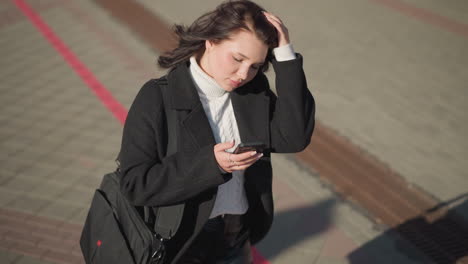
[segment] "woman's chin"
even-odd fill
[[[230,92],[234,91],[234,90],[237,88],[229,85],[224,85],[226,86],[222,86],[222,87],[225,91]]]

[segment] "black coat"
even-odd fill
[[[213,207],[218,186],[228,181],[233,175],[220,172],[213,150],[216,143],[208,120],[192,79],[188,62],[177,67],[167,74],[168,101],[163,101],[157,81],[149,81],[141,88],[130,109],[124,127],[120,157],[122,175],[121,190],[134,205],[163,206],[181,203],[186,204],[182,223],[175,237],[170,241],[169,252],[172,258],[177,254],[177,259],[185,250],[207,220]],[[261,240],[267,233],[273,221],[272,172],[270,157],[272,152],[289,153],[301,151],[309,144],[314,126],[315,102],[307,86],[302,66],[302,57],[298,53],[296,59],[282,62],[273,61],[276,78],[277,97],[270,89],[267,78],[263,73],[258,73],[253,80],[232,92],[232,104],[242,142],[260,141],[268,145],[263,157],[245,171],[245,187],[249,204],[248,223],[251,231],[250,240],[253,245]],[[166,124],[163,103],[176,110],[178,119],[177,132],[177,153],[165,157],[168,135]]]

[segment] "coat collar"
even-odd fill
[[[199,96],[192,78],[191,77],[189,69],[189,62],[187,61],[178,66],[169,72],[167,77],[168,81],[168,89],[170,101],[171,106],[173,109],[188,110],[195,108],[199,104],[201,104]]]
[[[269,97],[267,94],[269,90],[268,82],[266,77],[263,73],[259,73],[254,79],[245,85],[236,89],[232,92],[231,97],[234,113],[236,118],[242,142],[257,141],[266,141],[269,127]],[[183,123],[187,122],[188,129],[192,130],[194,134],[200,134],[194,137],[200,140],[206,136],[211,129],[205,114],[197,91],[189,69],[189,62],[187,61],[174,68],[167,76],[169,88],[168,91],[170,102],[170,107],[179,110],[192,110],[192,120],[184,120]],[[213,138],[212,134],[207,138]],[[207,143],[204,139],[202,143]]]

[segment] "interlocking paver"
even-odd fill
[[[341,259],[337,259],[328,257],[320,257],[316,259],[317,260],[312,263],[317,264],[348,264],[353,263],[353,262]],[[358,262],[361,264],[370,264],[373,262]]]
[[[22,255],[22,256],[15,261],[14,264],[50,264],[54,262],[51,262],[31,257]]]
[[[69,204],[73,204],[74,206],[81,207],[85,206],[89,204],[90,200],[86,199],[83,199],[83,193],[90,193],[90,191],[88,190],[80,190],[73,186],[71,188],[67,189],[65,189],[63,193],[58,197],[61,201],[63,201]]]
[[[41,181],[37,179],[32,178],[16,177],[12,177],[7,181],[2,183],[2,188],[5,188],[13,192],[23,193],[27,193],[36,187]]]
[[[22,194],[15,191],[13,191],[3,187],[4,186],[0,186],[0,206],[2,206],[2,207],[10,203],[17,198]]]
[[[70,241],[71,231],[63,230],[62,229],[57,227],[51,224],[54,223],[61,226],[62,222],[55,222],[49,223],[45,222],[47,223],[39,223],[29,224],[30,233],[41,238],[40,244],[42,240],[43,241],[49,241],[47,242],[57,241]],[[39,217],[43,218],[43,216],[39,216],[35,218],[32,218],[32,220],[36,220]]]
[[[74,256],[68,253],[64,253],[51,251],[49,251],[44,254],[42,258],[45,260],[54,262],[55,263],[63,264],[76,263],[84,263],[83,258],[82,256]]]
[[[34,197],[30,195],[26,194],[24,194],[20,196],[15,200],[11,202],[6,206],[9,208],[14,208],[17,210],[34,214],[36,213],[45,206],[50,203],[50,200],[44,199],[38,197]]]
[[[20,254],[25,254],[29,256],[37,258],[41,258],[47,251],[46,249],[41,249],[30,245],[21,240],[21,243],[15,242],[12,243],[8,249],[9,251]]]
[[[36,213],[39,215],[67,221],[77,213],[78,209],[75,205],[77,203],[76,202],[72,204],[67,202],[68,201],[63,202],[56,200],[44,207],[39,211]],[[89,201],[84,201],[87,202]]]
[[[78,209],[77,213],[69,219],[70,223],[73,223],[82,225],[85,221],[88,214],[89,206],[86,206],[88,207]]]
[[[58,167],[56,171],[52,174],[49,176],[48,180],[54,181],[58,183],[66,185],[68,189],[68,187],[74,184],[78,181],[85,179],[84,176],[90,173],[91,169],[88,169],[84,167],[79,170],[76,170],[77,164],[65,164],[64,166],[60,167]]]
[[[21,255],[8,251],[4,250],[6,249],[1,248],[1,244],[0,246],[0,260],[6,264],[11,264],[17,262],[15,261],[21,258]]]
[[[67,241],[56,239],[43,239],[45,240],[41,240],[39,244],[38,242],[38,247],[41,248],[48,250],[57,252],[59,253],[70,254],[75,246],[75,245],[79,244],[77,240],[67,240]]]
[[[29,166],[21,169],[20,171],[16,171],[15,175],[19,175],[26,178],[27,177],[33,177],[36,179],[44,180],[42,181],[45,182],[54,175],[55,171],[59,170],[59,166],[55,164],[50,164],[38,162],[33,164],[31,163],[28,164]]]
[[[39,241],[41,241],[40,237],[30,233],[23,229],[24,230],[18,229],[20,230],[10,230],[4,234],[3,233],[2,239],[6,241],[10,241],[14,243],[17,243],[22,245],[22,247],[35,247]]]

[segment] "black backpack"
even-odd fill
[[[120,191],[120,181],[119,168],[114,172],[104,175],[100,187],[95,192],[83,229],[80,240],[81,249],[86,263],[110,263],[114,264],[125,263],[145,264],[149,263],[160,264],[164,263],[165,251],[165,242],[175,234],[180,224],[184,208],[184,204],[156,208],[148,207],[136,207],[130,203]],[[165,104],[165,108],[168,131],[170,136],[166,155],[174,154],[177,149],[176,128],[177,117],[175,110],[169,109]],[[163,101],[167,101],[166,96],[167,81],[164,77],[155,81],[163,96]]]

